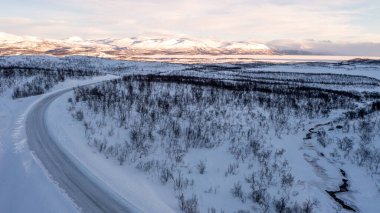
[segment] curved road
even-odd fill
[[[115,193],[103,186],[96,183],[90,175],[85,172],[80,170],[74,161],[69,158],[59,147],[53,140],[48,131],[45,120],[45,114],[48,107],[51,103],[61,95],[71,90],[72,89],[66,89],[49,95],[34,105],[29,112],[26,119],[26,130],[28,145],[51,175],[52,179],[58,183],[59,187],[63,189],[80,208],[84,212],[94,213],[101,212],[107,212],[111,213],[122,212],[142,212]]]

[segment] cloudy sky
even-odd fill
[[[252,40],[276,45],[280,48],[296,47],[302,49],[312,48],[316,46],[328,49],[332,47],[343,49],[349,47],[354,47],[380,54],[380,0],[315,0],[311,1],[301,0],[160,0],[43,0],[0,0],[0,31],[20,35],[30,35],[51,38],[63,38],[73,36],[80,36],[84,38],[127,37],[139,35],[162,34],[228,40]]]

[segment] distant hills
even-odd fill
[[[144,36],[127,38],[87,39],[83,39],[79,37],[72,37],[60,40],[54,39],[46,39],[28,36],[20,36],[4,33],[0,33],[0,55],[38,54],[44,54],[57,56],[76,55],[82,55],[93,56],[117,59],[130,59],[137,56],[162,55],[254,55],[269,55],[300,54],[304,55],[310,53],[306,51],[288,50],[276,50],[261,43],[246,41],[238,41],[232,42],[207,39],[199,39],[182,37],[160,36],[150,37]]]

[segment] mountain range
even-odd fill
[[[140,56],[161,55],[254,55],[271,55],[292,53],[293,54],[311,54],[304,51],[282,51],[271,48],[264,44],[256,42],[246,41],[236,41],[234,42],[209,39],[203,39],[169,36],[144,36],[125,38],[89,39],[83,39],[79,37],[72,37],[65,39],[47,39],[28,36],[19,36],[0,32],[0,55],[40,54],[59,56],[74,55],[82,55],[93,56],[117,59],[129,59]]]

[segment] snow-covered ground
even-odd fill
[[[346,159],[342,157],[338,158],[334,154],[344,155],[334,144],[324,147],[319,144],[317,136],[313,134],[310,139],[305,140],[310,128],[326,128],[327,136],[334,139],[346,137],[354,138],[354,143],[359,143],[361,139],[354,133],[346,134],[336,128],[330,131],[327,126],[314,127],[340,118],[344,110],[339,109],[331,112],[328,117],[299,120],[295,119],[291,121],[293,127],[299,126],[298,131],[283,133],[280,138],[271,129],[264,139],[272,151],[284,149],[283,158],[289,162],[289,167],[295,181],[292,187],[287,190],[291,201],[297,201],[300,205],[307,199],[317,198],[319,202],[316,212],[346,212],[324,190],[337,191],[344,178],[348,178],[349,192],[338,194],[338,197],[357,210],[363,212],[377,212],[379,208],[380,192],[379,174],[372,173],[366,168],[356,165],[353,153]],[[28,149],[24,127],[24,120],[29,107],[46,95],[11,100],[11,90],[5,90],[0,96],[0,209],[9,212],[77,212],[77,208],[67,195],[57,187],[36,157]],[[77,68],[121,75],[128,74],[155,74],[193,76],[219,79],[234,78],[246,79],[258,77],[257,72],[282,72],[338,74],[366,76],[370,78],[347,78],[351,83],[359,79],[362,85],[335,85],[311,84],[323,88],[362,92],[379,92],[380,65],[358,64],[267,64],[257,66],[253,64],[223,64],[216,68],[208,65],[190,65],[118,61],[81,57],[58,58],[42,56],[36,57],[18,56],[18,57],[0,57],[0,65],[33,65],[39,67]],[[60,147],[79,164],[86,167],[100,183],[106,185],[118,194],[146,212],[179,212],[178,199],[178,192],[174,190],[172,184],[163,184],[154,176],[136,168],[135,164],[127,162],[121,167],[118,160],[100,153],[96,148],[89,146],[85,128],[82,123],[74,119],[69,110],[70,104],[67,100],[74,95],[70,92],[59,98],[51,105],[47,114],[47,123]],[[243,181],[250,175],[247,168],[253,167],[251,162],[241,162],[237,168],[231,168],[236,175],[225,175],[231,165],[226,164],[234,161],[227,143],[214,149],[190,149],[184,156],[180,170],[185,177],[195,182],[184,192],[186,199],[196,193],[200,212],[224,210],[229,213],[240,210],[263,211],[247,200],[250,184]],[[102,132],[111,144],[122,143],[124,138],[130,138],[126,130],[119,129],[112,119],[108,119],[103,122],[116,128],[115,133],[107,136],[110,126],[96,133]],[[116,78],[114,74],[83,80],[68,80],[53,87],[50,91],[54,91],[75,86]],[[245,198],[244,202],[232,196],[231,189],[239,180],[245,191]],[[232,119],[235,125],[241,124],[247,126],[243,121],[245,117],[237,111],[236,119]],[[198,174],[200,161],[206,164],[206,174]],[[379,142],[380,138],[377,134],[372,140],[374,149],[380,147]],[[268,191],[274,197],[281,194],[272,187]],[[87,117],[95,122],[102,118],[93,113],[93,117]],[[264,110],[255,108],[255,112],[268,116]],[[358,107],[363,107],[367,102],[353,103]],[[374,123],[380,114],[373,113]],[[229,69],[236,66],[240,67],[238,71]],[[346,177],[342,176],[340,169],[345,171]]]

